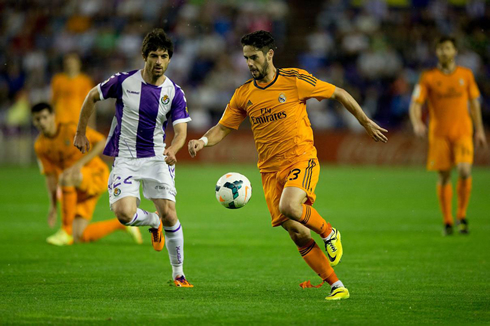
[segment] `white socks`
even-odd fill
[[[335,288],[344,287],[343,283],[339,280],[337,281],[332,284],[331,283],[331,288],[333,289]]]
[[[335,233],[332,229],[331,233],[326,237],[328,238],[322,238],[324,242],[329,240]]]
[[[179,220],[174,226],[162,226],[165,233],[165,245],[167,249],[172,267],[172,276],[174,280],[178,276],[184,276],[183,270],[184,252],[184,240],[182,227]],[[136,213],[131,222],[126,224],[128,226],[150,226],[154,228],[158,228],[161,222],[159,216],[155,213],[151,213],[138,208]]]
[[[137,210],[131,222],[130,222],[124,225],[129,226],[150,226],[154,228],[158,228],[161,222],[159,216],[155,213],[151,213],[146,211],[139,208],[137,208]]]
[[[174,280],[179,275],[183,276],[184,246],[184,240],[182,227],[179,220],[175,225],[170,227],[163,226],[165,233],[165,245],[168,251],[171,265],[172,265],[172,276]]]

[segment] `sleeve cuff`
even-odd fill
[[[172,125],[174,126],[181,123],[185,123],[190,121],[193,120],[189,117],[181,119],[180,119],[173,121]]]
[[[105,100],[105,99],[102,92],[100,82],[97,86],[97,89],[99,93],[100,100]]]

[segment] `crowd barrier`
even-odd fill
[[[346,132],[315,132],[315,145],[318,151],[318,157],[320,161],[328,164],[351,165],[425,166],[427,154],[427,141],[419,139],[408,133],[397,132],[388,134],[389,140],[386,144],[374,142],[365,134],[357,134]],[[187,145],[177,154],[178,161],[188,163],[194,162],[223,163],[257,163],[257,155],[252,134],[250,130],[233,132],[216,146],[207,148],[199,153],[196,158],[191,158],[187,152]],[[7,137],[0,137],[0,164],[20,165],[25,166],[32,165],[36,161],[33,148],[34,139],[31,134],[23,134]],[[490,167],[490,149],[484,149],[476,148],[475,152],[474,165],[479,166],[485,166]],[[202,133],[189,132],[188,139],[197,139],[201,137]],[[167,136],[167,140],[172,139],[171,131]],[[490,134],[487,134],[487,140],[490,140]]]
[[[320,161],[330,164],[349,165],[382,165],[405,166],[425,166],[427,155],[427,141],[415,137],[408,133],[398,132],[388,134],[389,139],[387,143],[374,142],[365,133],[357,134],[346,132],[315,132],[315,143]],[[216,146],[207,148],[201,152],[193,159],[185,152],[179,153],[178,158],[180,162],[189,162],[193,161],[217,163],[223,162],[242,163],[254,163],[258,160],[251,131],[247,131],[233,132]],[[490,166],[490,149],[475,149],[475,166]],[[190,133],[188,139],[199,139],[203,133],[198,134]],[[490,134],[486,136],[490,142]]]

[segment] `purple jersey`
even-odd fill
[[[103,153],[108,156],[138,158],[162,155],[165,147],[165,129],[170,118],[174,125],[191,121],[188,113],[185,95],[182,89],[167,77],[162,85],[158,86],[147,84],[143,79],[141,70],[117,73],[97,86],[101,100],[112,98],[116,98],[116,111],[113,119],[106,146]]]

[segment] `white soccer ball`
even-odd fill
[[[252,194],[252,189],[251,184],[247,177],[241,174],[233,172],[229,172],[222,176],[218,181],[216,185],[216,197],[219,203],[225,207],[231,209],[237,209],[242,207],[246,205],[250,199]]]

